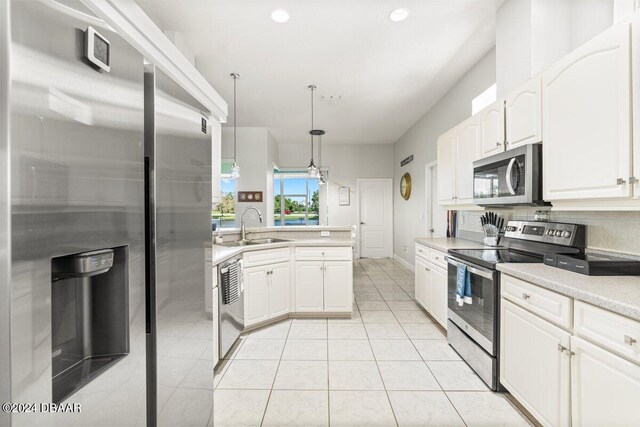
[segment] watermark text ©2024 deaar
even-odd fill
[[[2,404],[2,411],[6,413],[77,413],[81,412],[81,403],[64,403],[60,404],[52,403],[14,403],[6,402]]]

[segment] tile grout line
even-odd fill
[[[460,419],[464,424],[464,425],[468,427],[468,425],[466,421],[459,412],[458,410],[449,397],[449,396],[442,386],[442,385],[433,372],[427,362],[422,356],[415,345],[412,339],[409,340],[411,344],[420,357],[422,361],[429,371],[440,388],[440,390],[445,396],[455,411],[458,415]],[[392,310],[392,313],[406,334],[406,331],[394,312]]]
[[[293,322],[291,319],[288,319],[289,323],[289,327],[285,338],[285,342],[280,355],[280,359],[278,361],[278,365],[276,369],[269,394],[261,420],[260,425],[261,427],[264,423],[268,407],[277,377],[284,352]]]
[[[399,426],[399,423],[389,395],[389,393],[379,366],[377,357],[373,348],[369,335],[363,320],[363,326],[373,355],[377,370],[384,388],[385,394],[389,403],[390,408],[396,424],[396,426]],[[365,272],[368,275],[369,274]]]

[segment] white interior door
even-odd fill
[[[359,187],[360,245],[360,257],[393,257],[393,221],[392,216],[393,212],[392,199],[392,179],[363,179],[358,181]]]
[[[433,237],[446,237],[446,211],[438,202],[438,179],[437,162],[433,162],[425,166],[425,183],[426,195],[425,199],[426,203],[427,223],[426,221],[428,236]]]

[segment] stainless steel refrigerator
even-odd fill
[[[211,250],[211,131],[207,113],[202,105],[153,64],[145,66],[145,156],[148,200],[147,213],[148,283],[151,295],[147,334],[148,374],[147,392],[150,401],[148,418],[152,423],[156,416],[159,425],[205,425],[212,421],[213,399],[213,322],[210,313],[206,313],[205,286],[212,287]]]
[[[0,1],[0,295],[0,398],[3,402],[81,404],[81,412],[1,413],[0,425],[207,425],[212,412],[212,323],[205,311],[205,287],[212,284],[205,254],[210,245],[211,155],[208,113],[166,76],[155,72],[155,87],[146,86],[145,62],[142,55],[79,1]],[[146,128],[152,115],[154,128]]]

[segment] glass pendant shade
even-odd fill
[[[314,163],[313,160],[312,160],[310,164],[307,169],[308,169],[309,176],[313,178],[317,177],[319,173],[319,170]]]
[[[234,162],[231,169],[231,174],[232,178],[238,178],[240,175],[240,166],[236,163]]]

